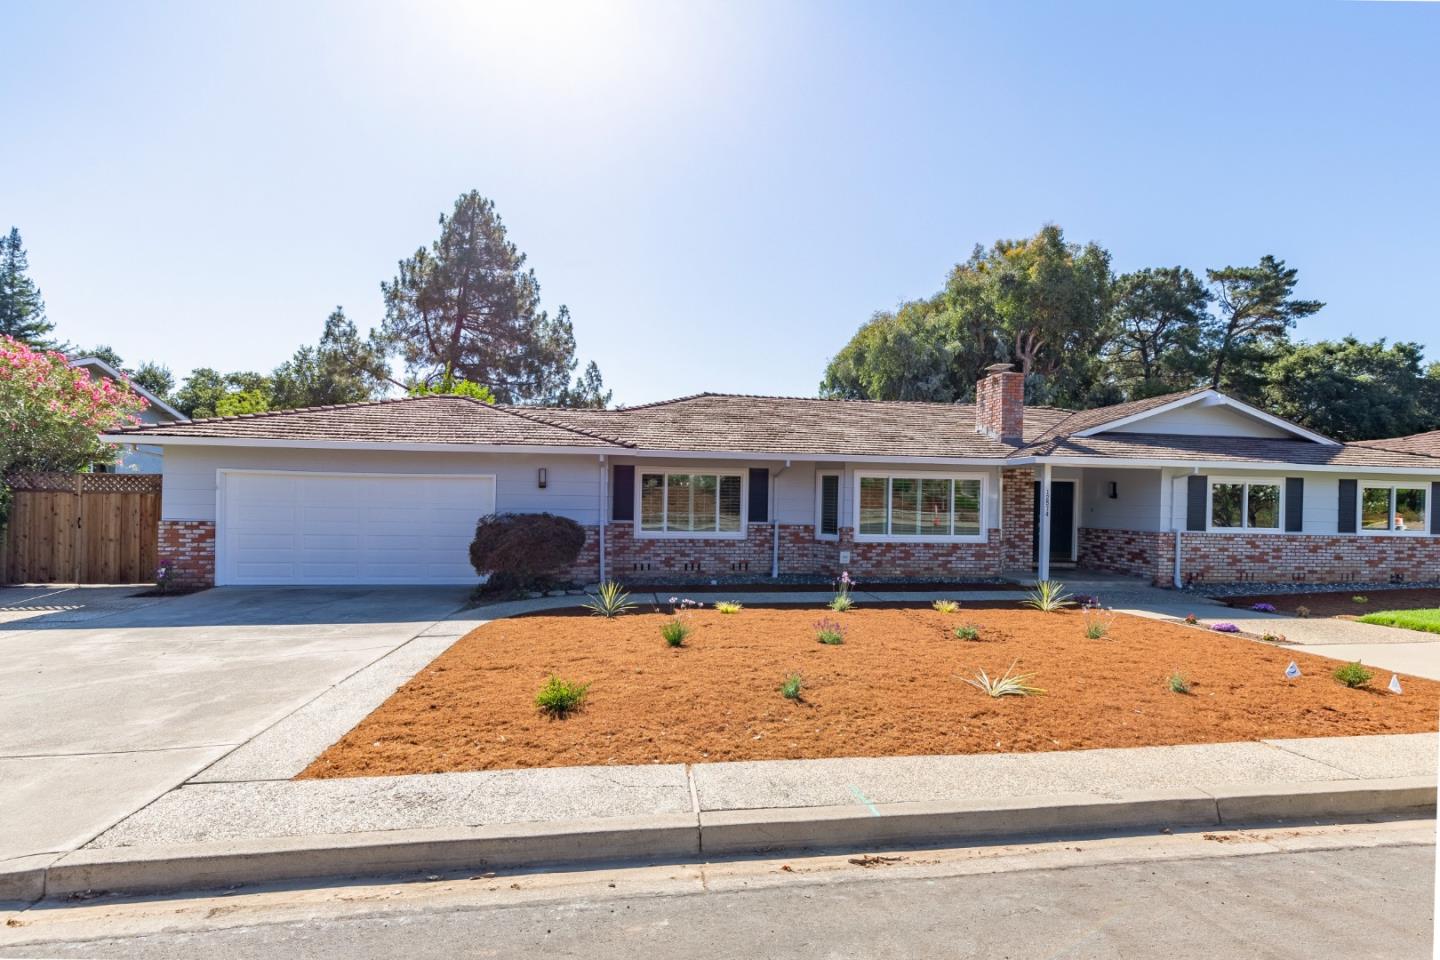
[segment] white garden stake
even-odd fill
[[[1290,680],[1298,678],[1302,675],[1295,661],[1291,661],[1285,671],[1285,677]]]
[[[1395,694],[1402,694],[1403,692],[1401,685],[1398,679],[1398,675],[1392,674],[1392,677],[1388,685],[1388,690]]]

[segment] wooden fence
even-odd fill
[[[140,583],[152,581],[159,561],[158,524],[160,513],[161,479],[159,475],[108,474],[33,474],[10,477],[8,481],[14,495],[8,525],[0,541],[0,582]]]

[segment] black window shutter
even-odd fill
[[[1286,532],[1303,532],[1304,498],[1304,478],[1287,478],[1285,482],[1285,490],[1286,504],[1284,528]]]
[[[750,468],[749,473],[749,499],[748,522],[769,522],[769,473],[768,468]]]
[[[1432,482],[1429,505],[1431,528],[1430,532],[1434,535],[1440,536],[1440,482]]]
[[[821,479],[821,502],[820,533],[824,535],[834,535],[838,533],[839,483],[840,479],[838,475],[823,475]]]
[[[611,519],[615,521],[634,521],[634,499],[635,467],[631,465],[615,465],[613,470]]]
[[[1339,483],[1338,524],[1338,533],[1357,533],[1358,481],[1354,479],[1340,479]]]
[[[1207,529],[1207,522],[1208,478],[1203,475],[1192,475],[1188,477],[1187,502],[1187,524],[1186,529],[1190,531],[1203,531]]]

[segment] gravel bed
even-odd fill
[[[1368,581],[1333,583],[1269,583],[1247,582],[1223,584],[1203,584],[1188,586],[1179,592],[1215,598],[1271,594],[1305,594],[1357,592],[1374,592],[1399,589],[1440,589],[1440,581],[1431,581],[1399,583]]]

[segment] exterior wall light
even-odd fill
[[[547,472],[546,468],[542,467],[538,469],[537,481],[539,489],[545,489],[547,486]]]

